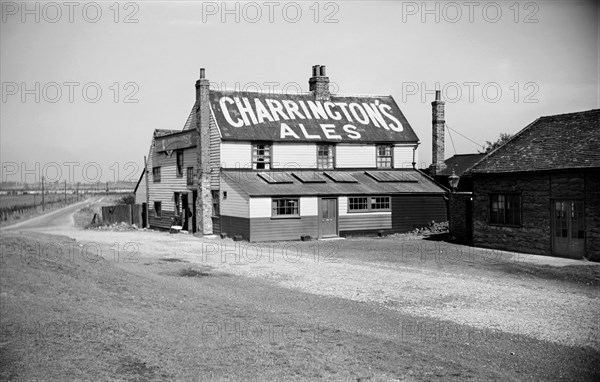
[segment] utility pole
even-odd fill
[[[79,201],[79,194],[78,189],[79,191],[79,182],[77,182],[76,187],[76,201]]]
[[[65,207],[67,204],[67,182],[65,178],[64,187],[64,193]]]
[[[44,192],[45,194],[44,187],[44,177],[42,177],[42,209],[44,212],[45,208],[45,197]]]

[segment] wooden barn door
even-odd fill
[[[322,198],[319,205],[320,227],[319,237],[323,238],[330,237],[334,237],[338,235],[337,228],[337,198]]]
[[[579,201],[553,201],[553,254],[557,256],[576,258],[582,258],[585,254],[585,230],[584,225],[585,219],[583,202]]]

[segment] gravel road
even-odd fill
[[[516,280],[499,273],[489,276],[473,273],[466,266],[464,274],[427,269],[414,264],[394,264],[340,259],[336,262],[314,260],[314,254],[303,253],[300,257],[292,242],[257,246],[246,243],[236,243],[229,240],[198,238],[183,234],[173,235],[164,232],[146,231],[110,231],[67,229],[62,227],[43,231],[72,237],[81,242],[93,242],[109,246],[116,242],[123,248],[126,243],[135,243],[140,251],[135,255],[139,262],[171,257],[213,267],[212,271],[265,279],[282,286],[316,294],[378,304],[415,317],[430,317],[483,329],[490,329],[527,336],[560,344],[574,346],[588,346],[600,350],[600,289],[596,287],[584,287],[569,283],[530,278]],[[105,258],[110,261],[112,254],[106,253]],[[314,242],[319,247],[325,242]],[[398,244],[390,240],[391,245]]]

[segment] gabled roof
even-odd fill
[[[146,172],[146,169],[144,168],[141,173],[139,178],[134,189],[133,193],[136,194],[139,187],[143,179]]]
[[[476,153],[474,154],[457,154],[445,160],[446,168],[437,174],[441,176],[448,176],[452,174],[453,168],[457,176],[461,176],[474,165],[482,159],[486,154],[482,153]]]
[[[355,195],[408,194],[445,194],[447,190],[419,171],[411,169],[393,170],[327,170],[323,171],[311,170],[292,170],[294,169],[255,171],[231,170],[222,169],[223,181],[236,183],[247,194],[251,196],[280,196],[291,195],[295,196],[308,195]],[[390,172],[397,175],[396,180],[389,179]],[[356,181],[347,181],[352,178]],[[377,174],[382,175],[381,179]]]
[[[209,95],[211,109],[223,140],[316,142],[320,141],[337,142],[374,143],[384,142],[395,143],[407,142],[418,143],[418,138],[403,114],[391,96],[359,95],[331,95],[330,101],[317,101],[313,92],[295,94],[210,90]]]
[[[600,108],[588,111],[540,117],[511,138],[510,140],[487,155],[471,169],[471,173],[491,173],[536,171],[562,169],[593,168],[600,168]]]
[[[197,106],[197,101],[193,106],[184,125],[183,130],[188,130],[197,128],[196,127],[196,115],[195,111]]]

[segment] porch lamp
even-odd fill
[[[460,178],[457,174],[456,176],[454,169],[452,170],[452,174],[448,177],[449,183],[451,187],[453,192],[455,192],[459,182]]]

